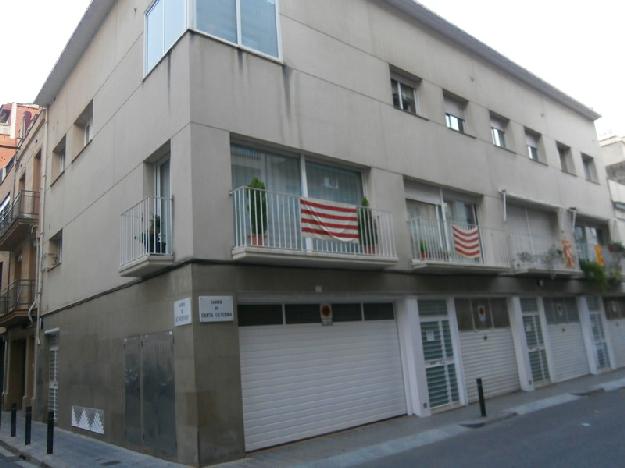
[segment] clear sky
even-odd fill
[[[625,12],[625,0],[576,0],[560,1],[528,0],[513,2],[497,0],[420,0],[424,5],[573,97],[605,116],[597,124],[600,135],[611,133],[625,134],[625,38],[623,31]],[[86,8],[90,0],[64,0],[60,3],[48,0],[3,0],[1,7],[3,22],[3,37],[12,39],[5,42],[4,50],[12,51],[3,62],[3,72],[0,76],[0,102],[20,101],[25,102],[33,100]]]

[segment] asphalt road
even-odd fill
[[[0,447],[0,468],[21,468],[30,467],[34,468],[36,465],[33,464],[20,459],[19,457],[14,455],[10,452],[4,448]]]
[[[570,468],[579,467],[625,467],[625,389],[616,392],[600,393],[569,403],[523,416],[519,416],[478,429],[474,429],[453,438],[366,464],[361,467],[394,467],[479,468],[554,467]]]

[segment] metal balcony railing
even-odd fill
[[[30,221],[38,219],[39,209],[39,193],[31,191],[22,191],[17,193],[15,198],[4,210],[0,211],[0,237],[2,237],[17,220],[23,220]]]
[[[517,269],[527,269],[571,271],[579,271],[579,262],[577,253],[574,245],[570,243],[558,241],[552,237],[520,234],[512,233],[510,236],[510,241],[513,265]]]
[[[172,198],[148,197],[138,203],[121,214],[121,251],[120,267],[123,268],[145,258],[153,256],[172,256]]]
[[[34,292],[35,282],[32,280],[19,280],[12,283],[0,296],[0,316],[4,316],[18,309],[26,309],[30,307],[34,299]]]
[[[416,261],[424,263],[436,263],[455,264],[497,267],[505,268],[510,266],[510,253],[507,233],[503,230],[489,228],[472,224],[454,223],[447,223],[420,218],[413,218],[408,221],[411,238],[413,257]]]
[[[331,239],[311,239],[303,236],[301,219],[302,209],[302,197],[296,195],[273,192],[245,187],[240,187],[232,192],[234,212],[234,249],[238,250],[247,248],[262,249],[292,253],[317,254],[327,256],[350,256],[356,258],[372,257],[393,260],[397,257],[391,212],[365,207],[357,207],[358,235],[349,242]]]

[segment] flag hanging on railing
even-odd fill
[[[337,240],[343,242],[359,242],[358,207],[351,205],[307,198],[300,198],[301,226],[302,237],[330,240]]]
[[[479,229],[477,226],[466,228],[461,227],[456,225],[452,225],[454,248],[456,253],[462,257],[474,259],[481,257],[481,251]]]

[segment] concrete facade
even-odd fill
[[[39,95],[38,103],[46,107],[41,236],[42,256],[41,335],[36,368],[37,414],[48,411],[50,342],[58,344],[58,425],[73,428],[74,406],[101,411],[104,432],[81,430],[86,434],[194,466],[241,457],[245,451],[237,321],[211,324],[198,323],[198,296],[231,295],[235,302],[274,298],[316,302],[354,298],[388,300],[398,305],[419,295],[558,296],[599,295],[602,291],[572,275],[520,276],[507,270],[502,274],[456,270],[445,275],[415,271],[407,204],[411,184],[424,184],[474,199],[480,225],[503,231],[512,230],[505,218],[507,203],[549,211],[557,226],[554,243],[575,238],[570,213],[606,226],[613,214],[590,109],[545,90],[546,83],[492,63],[400,9],[392,2],[352,0],[339,2],[283,0],[278,4],[282,57],[274,60],[190,30],[182,35],[154,69],[144,76],[144,13],[152,2],[145,0],[93,2],[70,42],[81,50],[67,48]],[[231,145],[233,141],[361,171],[364,192],[372,207],[390,212],[397,254],[386,269],[342,259],[338,269],[306,259],[281,259],[281,267],[272,256],[240,262],[233,260],[234,225]],[[175,450],[164,452],[157,447],[128,442],[126,348],[128,338],[172,332],[175,393]],[[154,164],[168,154],[173,205],[173,259],[162,268],[131,278],[119,274],[121,249],[120,214],[154,192]],[[394,109],[390,86],[391,66],[417,78],[418,116]],[[445,91],[467,100],[465,135],[446,128],[443,101]],[[508,119],[506,150],[492,145],[490,119],[493,112]],[[191,300],[192,324],[174,327],[173,304],[187,298]],[[541,162],[528,159],[525,129],[540,133]],[[562,172],[556,142],[570,146],[576,176]],[[596,158],[597,180],[589,183],[583,176],[582,153]],[[86,121],[91,123],[92,141],[84,138]]]

